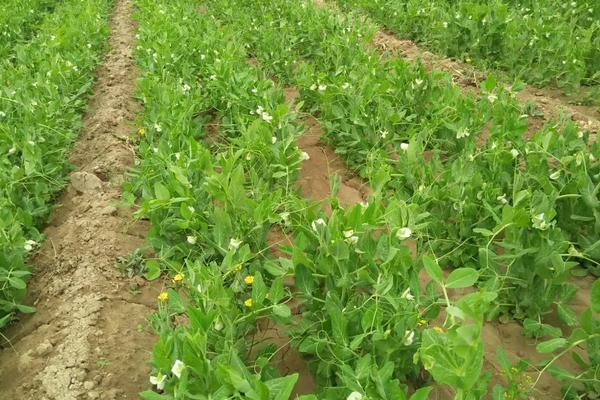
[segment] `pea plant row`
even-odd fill
[[[48,217],[51,204],[58,191],[63,188],[69,168],[66,152],[78,131],[86,104],[86,98],[94,79],[95,67],[106,44],[108,16],[112,0],[65,0],[61,2],[44,0],[18,1],[9,0],[0,6],[0,53],[3,57],[0,65],[0,168],[0,328],[9,323],[16,312],[32,312],[33,308],[23,304],[27,279],[32,272],[25,259],[42,239],[39,228]]]
[[[552,84],[571,89],[584,85],[598,85],[600,76],[600,9],[596,2],[583,0],[562,2],[554,0],[532,1],[494,1],[490,2],[474,0],[447,1],[365,0],[340,0],[335,2],[347,10],[362,10],[391,30],[404,37],[416,40],[444,54],[479,66],[502,70],[513,78],[519,78],[533,84]]]
[[[576,314],[569,305],[577,289],[570,277],[598,274],[600,233],[598,145],[568,120],[555,120],[536,130],[513,94],[489,77],[476,97],[462,94],[446,73],[425,71],[423,66],[378,53],[367,46],[375,28],[359,18],[334,15],[310,2],[217,0],[205,3],[195,0],[136,0],[139,43],[135,57],[142,73],[137,92],[145,107],[140,117],[138,163],[126,188],[126,200],[139,204],[137,214],[153,224],[147,239],[157,254],[146,261],[144,275],[155,280],[166,270],[170,287],[159,295],[160,309],[150,319],[159,336],[153,351],[152,389],[141,394],[146,399],[287,399],[294,395],[299,373],[284,374],[275,361],[282,347],[254,337],[267,320],[289,338],[289,345],[303,356],[317,384],[312,394],[298,395],[300,399],[426,399],[435,386],[449,387],[455,399],[521,399],[536,393],[540,375],[551,374],[564,383],[564,398],[592,398],[600,392],[597,375],[600,362],[600,284],[594,284],[587,308]],[[342,208],[338,200],[339,180],[333,178],[328,213],[319,203],[300,197],[296,182],[301,165],[311,161],[297,141],[306,130],[304,113],[316,115],[329,143],[374,190],[367,203]],[[489,384],[492,373],[483,367],[483,325],[500,317],[522,322],[524,335],[538,339],[538,352],[549,355],[542,365],[520,359],[515,365],[500,348],[501,383]],[[274,229],[291,238],[278,258],[269,239]],[[556,366],[561,357],[575,357],[580,370],[568,371]],[[289,105],[283,93],[292,86],[300,91],[299,101]],[[560,325],[550,325],[547,316],[558,315]],[[453,296],[454,289],[463,289],[463,296]]]

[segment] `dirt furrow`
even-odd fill
[[[47,239],[32,261],[36,272],[30,283],[30,302],[36,305],[37,313],[24,317],[7,332],[10,342],[0,354],[0,380],[3,385],[0,399],[65,400],[96,399],[110,400],[138,398],[137,393],[148,386],[150,351],[154,340],[145,317],[156,304],[155,297],[160,288],[139,281],[127,279],[116,267],[116,257],[127,255],[142,245],[148,227],[142,222],[133,223],[131,211],[118,206],[124,174],[134,162],[134,153],[128,142],[128,134],[135,131],[134,120],[140,106],[133,98],[137,73],[132,57],[135,41],[135,27],[131,19],[133,9],[132,0],[117,0],[111,18],[110,49],[97,72],[97,80],[78,140],[75,144],[70,159],[76,170],[70,176],[70,183],[60,198],[44,233]]]

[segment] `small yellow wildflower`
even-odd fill
[[[469,57],[467,57],[465,61],[466,61],[466,63],[470,64],[472,61],[473,60]]]
[[[423,319],[419,319],[417,323],[419,326],[423,326],[427,324],[427,320]]]
[[[434,326],[433,328],[436,332],[441,333],[445,332],[444,331],[443,328],[442,328],[439,326]]]
[[[254,277],[251,275],[249,275],[244,278],[244,282],[248,285],[252,285],[254,281]]]
[[[184,279],[184,275],[180,273],[179,273],[174,276],[173,281],[175,283],[180,282]]]
[[[145,128],[140,128],[138,131],[138,132],[140,136],[144,136],[146,133],[146,132]]]
[[[248,298],[248,299],[244,301],[244,305],[249,308],[252,307],[253,303],[252,298]]]
[[[165,302],[163,301],[167,301],[169,297],[167,292],[161,292],[158,297],[159,300]]]
[[[242,263],[238,264],[234,267],[234,271],[236,272],[240,272],[242,269],[242,264],[240,264]]]

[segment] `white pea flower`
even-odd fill
[[[187,93],[188,92],[192,89],[191,88],[187,83],[182,86],[182,88],[183,92]]]
[[[9,155],[11,155],[15,153],[16,153],[17,149],[14,145],[13,147],[10,148],[8,152]]]
[[[4,118],[6,115],[6,113],[2,111],[0,111],[0,118]]]
[[[289,218],[290,214],[289,212],[284,212],[280,214],[280,217],[283,222],[286,226],[290,224]]]
[[[543,212],[532,217],[532,221],[533,227],[540,230],[544,230],[548,229],[549,225],[545,220],[545,216]]]
[[[578,135],[577,133],[578,138],[583,138],[584,136],[584,132],[582,131],[578,131]]]
[[[415,79],[415,84],[418,86],[422,85],[424,81],[421,79],[417,79],[419,78]]]
[[[182,361],[178,360],[176,360],[172,367],[171,372],[178,378],[180,378],[183,371],[185,367],[185,365]]]
[[[412,235],[412,231],[411,229],[407,227],[402,227],[404,228],[401,228],[397,231],[396,236],[399,240],[404,240],[410,238]]]
[[[345,84],[342,84],[341,88],[344,90],[348,89],[350,86],[351,85],[347,82],[343,83]]]
[[[197,293],[202,293],[203,289],[202,285],[200,284],[199,283],[196,287],[196,290],[199,292]]]
[[[29,145],[34,146],[35,146],[35,142],[31,140],[29,140],[28,143]]]
[[[277,141],[277,137],[275,136],[273,136],[271,140],[272,144],[275,144]]]
[[[382,139],[385,139],[389,133],[387,130],[383,130],[380,135]]]
[[[321,218],[319,218],[311,223],[311,225],[312,229],[316,232],[318,232],[318,227],[319,225],[324,226],[326,225],[326,222]]]
[[[24,245],[24,249],[29,252],[29,251],[33,250],[34,246],[38,243],[36,241],[32,240],[27,240]]]
[[[470,136],[470,132],[466,128],[458,131],[456,135],[456,138],[459,139]]]
[[[404,142],[400,144],[400,146],[401,150],[406,151],[407,151],[409,147],[409,143]]]
[[[415,334],[414,331],[410,331],[406,330],[403,339],[403,343],[405,346],[409,346],[413,343]]]
[[[162,132],[162,128],[160,124],[156,123],[154,125],[154,129],[158,132]]]
[[[446,28],[448,28],[448,24],[449,26],[448,22],[443,21],[445,22],[443,22],[443,27]]]
[[[189,212],[191,213],[195,213],[195,208],[193,206],[189,206],[187,207]]]
[[[174,154],[176,159],[176,160],[180,160],[181,155],[180,154],[179,152],[178,152]]]
[[[506,199],[507,195],[505,194],[502,195],[497,197],[497,201],[498,201],[502,204],[507,204],[508,202],[507,197]]]
[[[300,154],[300,160],[302,161],[306,161],[310,159],[310,157],[308,153],[304,151],[303,150]]]
[[[232,238],[231,238],[229,243],[229,247],[234,250],[237,250],[242,243],[242,241],[238,239]]]
[[[513,158],[517,158],[519,156],[519,152],[518,150],[513,148],[511,151],[511,153],[513,157]]]
[[[559,170],[549,175],[549,178],[552,180],[558,180],[560,178],[561,174],[560,170]]]
[[[487,96],[489,102],[493,104],[497,99],[497,96],[494,94],[489,94],[488,97]]]
[[[369,205],[369,203],[367,202],[362,201],[361,200],[360,205],[363,208],[367,208]]]
[[[360,393],[356,391],[352,391],[348,396],[346,400],[361,400],[363,399],[363,395]]]
[[[410,288],[408,288],[402,293],[401,298],[401,299],[405,299],[411,301],[412,301],[416,298],[412,295]]]
[[[267,112],[263,112],[261,116],[262,119],[270,123],[273,119],[273,117],[269,114]]]
[[[316,84],[312,84],[310,87],[310,90],[314,90],[313,91],[317,89],[317,85]]]
[[[163,390],[165,386],[166,382],[166,376],[159,372],[156,376],[150,376],[149,380],[151,384],[156,386],[158,390]]]
[[[327,85],[323,84],[321,84],[318,86],[318,90],[321,92],[323,92],[327,89]]]
[[[196,244],[197,240],[198,239],[194,236],[187,236],[187,242],[192,245]]]

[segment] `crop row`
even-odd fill
[[[364,10],[379,22],[400,35],[421,42],[446,55],[481,66],[496,68],[508,72],[511,76],[535,84],[553,83],[561,87],[577,87],[581,84],[598,84],[600,77],[600,11],[597,2],[584,0],[565,2],[552,0],[515,2],[511,1],[491,1],[466,0],[454,1],[398,0],[341,0],[336,2],[348,10],[355,9]]]
[[[12,49],[17,43],[29,40],[36,30],[38,24],[48,12],[51,12],[60,0],[7,0],[0,5],[0,39],[0,58],[4,59],[11,54]]]
[[[198,395],[226,398],[288,399],[297,376],[280,376],[271,361],[281,349],[268,344],[257,349],[252,339],[259,321],[270,319],[286,331],[294,348],[308,357],[317,381],[318,398],[406,398],[408,382],[420,382],[423,367],[438,381],[454,388],[457,398],[479,398],[488,388],[482,371],[483,349],[480,332],[484,316],[510,312],[526,321],[529,336],[561,335],[539,320],[556,303],[569,326],[579,324],[567,304],[575,288],[566,282],[576,259],[597,260],[578,250],[565,253],[568,242],[550,210],[561,195],[576,207],[583,194],[566,192],[573,172],[561,169],[556,179],[548,177],[567,154],[590,181],[593,161],[583,137],[569,122],[546,127],[529,142],[522,140],[528,122],[510,95],[488,80],[484,94],[476,99],[462,96],[446,75],[425,73],[421,67],[378,56],[364,49],[371,28],[360,22],[331,15],[309,3],[216,1],[207,6],[191,0],[176,4],[139,0],[140,42],[137,58],[144,75],[138,86],[144,105],[139,152],[142,160],[129,187],[129,199],[143,198],[138,215],[148,217],[153,225],[148,240],[160,253],[147,264],[146,277],[155,278],[165,266],[173,272],[173,287],[161,295],[161,311],[152,318],[160,336],[153,358],[155,370],[151,380],[163,394],[144,392],[147,399],[185,398]],[[302,122],[284,101],[283,88],[271,82],[271,75],[299,87],[305,104],[318,113],[332,143],[364,177],[368,178],[376,192],[367,204],[343,210],[336,201],[334,182],[331,215],[296,195],[293,186],[300,164],[308,157],[298,149],[296,139],[303,130]],[[598,364],[597,323],[588,309],[581,318],[577,335],[543,342],[542,352],[588,344],[588,358],[581,363],[591,374]],[[294,239],[286,249],[290,258],[272,258],[267,235],[276,226]],[[481,289],[453,303],[447,296],[440,301],[437,293],[475,283],[481,277]],[[534,388],[495,387],[494,398],[518,397]],[[449,315],[444,327],[430,327],[442,304]],[[411,236],[418,237],[418,262],[414,261],[405,241]],[[220,127],[215,146],[203,144],[210,127]],[[423,291],[418,274],[423,266],[434,282]],[[437,263],[457,267],[445,281]],[[580,380],[565,373],[573,394]],[[429,389],[425,384],[414,398],[425,398]],[[552,185],[566,174],[569,178],[558,189]],[[532,287],[547,296],[533,299]],[[479,142],[474,139],[485,128],[487,137]],[[292,287],[283,283],[289,275],[295,278]],[[248,58],[258,59],[259,67],[248,64]],[[561,161],[548,164],[548,154]],[[568,208],[565,218],[568,222],[574,213]],[[301,314],[291,316],[297,304]]]
[[[0,160],[0,275],[0,328],[11,320],[15,311],[31,312],[32,308],[22,304],[30,269],[25,262],[26,257],[43,237],[37,229],[46,219],[55,194],[64,186],[65,176],[69,169],[66,152],[81,125],[81,117],[86,104],[86,96],[93,83],[94,71],[107,37],[107,20],[112,0],[68,0],[61,3],[52,14],[48,14],[38,28],[37,36],[28,42],[16,44],[13,49],[14,59],[4,59],[0,64],[0,154],[4,154]]]

